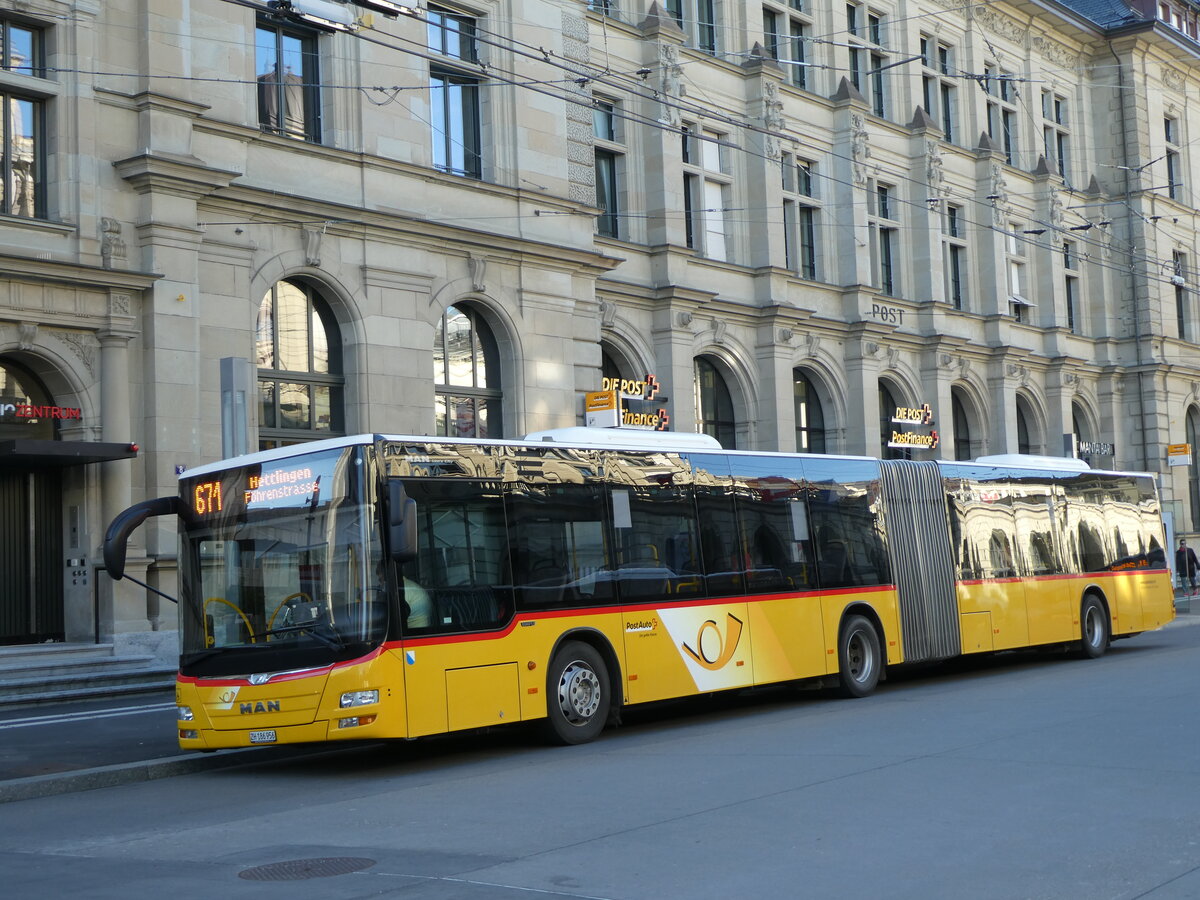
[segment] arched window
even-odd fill
[[[973,452],[969,421],[966,410],[959,391],[955,390],[952,394],[952,425],[956,460],[969,460],[973,458]]]
[[[0,438],[11,439],[33,439],[48,440],[58,438],[57,427],[60,421],[49,416],[33,417],[30,413],[30,407],[54,406],[53,399],[35,376],[17,363],[0,358]]]
[[[796,447],[798,452],[822,454],[827,452],[827,447],[823,409],[819,398],[810,379],[804,373],[802,369],[793,369],[793,390],[796,436]]]
[[[338,328],[329,307],[310,286],[289,281],[279,281],[265,294],[260,304],[256,334],[256,348],[260,404],[259,447],[264,449],[344,434],[343,394],[344,389]]]
[[[498,346],[488,326],[473,308],[449,306],[439,321],[434,342],[435,392],[435,430],[438,435],[456,437],[485,438],[502,436],[502,397]]]
[[[1029,454],[1036,452],[1033,433],[1030,427],[1029,414],[1025,401],[1019,396],[1016,400],[1016,417],[1018,453]]]
[[[736,423],[731,395],[724,379],[714,365],[705,357],[696,357],[694,367],[694,381],[695,403],[698,431],[715,437],[725,449],[736,449]]]
[[[897,408],[901,405],[896,399],[886,382],[881,380],[878,384],[878,406],[880,425],[881,444],[880,455],[882,459],[912,459],[912,449],[904,448],[895,448],[887,446],[894,430],[892,420]]]
[[[1200,458],[1200,418],[1195,407],[1188,410],[1186,421],[1186,438],[1191,447],[1191,461],[1188,467],[1188,490],[1191,521],[1191,530],[1195,531],[1200,528]]]

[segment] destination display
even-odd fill
[[[185,495],[195,517],[202,518],[268,509],[297,508],[320,508],[330,503],[336,469],[347,454],[340,449],[275,463],[268,463],[222,472],[219,478],[203,478],[186,484]]]

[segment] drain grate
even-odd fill
[[[287,881],[294,881],[342,875],[362,870],[374,865],[377,861],[367,858],[341,857],[318,858],[291,860],[257,866],[239,872],[238,877],[245,880],[266,882]]]

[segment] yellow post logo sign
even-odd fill
[[[719,670],[729,663],[737,648],[744,623],[731,613],[727,613],[726,622],[726,632],[723,637],[719,627],[714,620],[708,619],[700,625],[695,642],[697,650],[685,643],[681,645],[683,650],[700,666],[710,671]]]

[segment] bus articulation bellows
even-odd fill
[[[1162,626],[1175,615],[1160,508],[1152,475],[1098,471],[1071,460],[1000,458],[963,462],[882,461],[857,457],[726,451],[698,436],[562,430],[515,442],[363,435],[250,454],[184,472],[178,496],[138,503],[113,520],[104,541],[105,566],[119,579],[129,533],[150,515],[175,515],[180,531],[180,666],[177,691],[179,745],[199,750],[281,743],[414,737],[539,719],[551,740],[571,744],[594,739],[625,705],[772,683],[813,680],[854,698],[870,694],[890,666],[1032,646],[1069,645],[1088,658],[1102,655],[1112,640]]]

